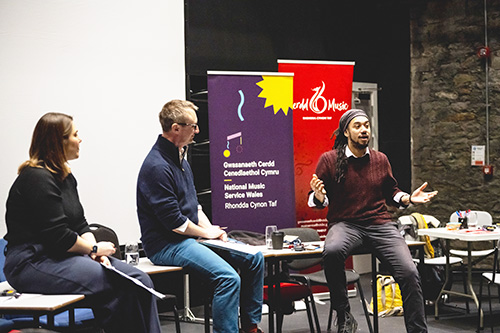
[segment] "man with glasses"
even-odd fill
[[[159,115],[163,132],[159,137],[144,161],[139,174],[137,188],[137,211],[142,235],[141,239],[147,256],[154,264],[180,266],[207,282],[213,292],[212,311],[214,332],[239,332],[238,307],[241,315],[241,332],[250,333],[262,332],[257,325],[261,319],[263,296],[264,259],[262,253],[254,254],[224,252],[218,255],[207,247],[197,242],[197,238],[227,240],[227,234],[219,227],[211,224],[198,202],[191,168],[184,156],[187,145],[193,142],[194,136],[199,133],[196,114],[197,106],[188,101],[173,100],[165,104]],[[239,269],[239,276],[235,269]]]

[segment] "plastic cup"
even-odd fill
[[[278,230],[276,225],[268,225],[270,226],[266,226],[265,232],[266,246],[268,249],[272,249],[273,248],[272,237],[273,233]]]
[[[468,219],[468,228],[471,229],[477,229],[478,222],[477,213],[475,212],[470,212],[467,217]]]

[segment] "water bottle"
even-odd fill
[[[130,265],[138,265],[139,261],[139,247],[137,242],[127,242],[125,246],[125,255],[126,263]]]

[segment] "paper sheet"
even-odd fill
[[[246,244],[244,244],[240,242],[229,241],[225,242],[221,240],[203,240],[202,243],[205,244],[210,247],[211,246],[228,250],[238,251],[244,253],[255,254],[261,251],[257,248],[257,247]]]
[[[111,270],[129,280],[133,282],[137,285],[141,287],[160,299],[163,299],[167,296],[159,292],[154,289],[149,287],[144,284],[139,280],[124,273],[115,268],[114,266],[110,265],[108,266],[102,263],[100,264],[107,269]]]

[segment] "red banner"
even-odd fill
[[[314,227],[322,235],[326,235],[326,210],[316,210],[307,206],[307,195],[310,190],[309,183],[319,158],[323,152],[332,149],[334,141],[332,137],[333,131],[338,127],[339,117],[351,107],[353,72],[354,62],[333,62],[286,60],[278,60],[280,72],[294,73],[293,94],[294,169],[295,177],[295,196],[297,225],[302,226]]]

